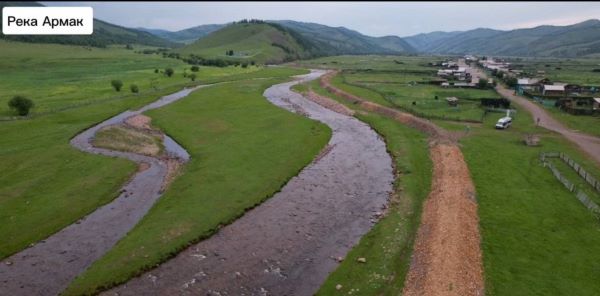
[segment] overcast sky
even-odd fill
[[[505,30],[532,27],[544,24],[557,25],[567,25],[594,18],[600,18],[600,2],[436,2],[400,2],[396,3],[384,2],[262,2],[140,2],[41,2],[48,6],[92,6],[96,18],[127,27],[140,27],[164,29],[175,31],[203,24],[220,24],[247,18],[270,20],[292,20],[318,23],[330,26],[343,26],[371,36],[380,36],[389,35],[406,36],[435,31],[445,31],[466,30],[482,27]]]

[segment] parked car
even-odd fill
[[[505,129],[511,126],[512,122],[512,118],[507,116],[498,120],[498,121],[495,126],[496,129]]]

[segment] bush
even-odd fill
[[[191,69],[192,72],[198,72],[199,71],[199,67],[197,66],[192,66]]]
[[[478,86],[479,88],[484,89],[488,87],[488,81],[485,79],[479,79]]]
[[[253,67],[255,65],[255,61],[251,61],[250,65],[251,64]]]
[[[248,63],[244,62],[245,63],[242,63],[241,67],[243,68],[247,68],[248,67]]]
[[[188,77],[192,80],[190,81],[195,81],[196,77],[197,77],[196,74],[192,73],[193,74],[189,74]]]
[[[170,77],[174,74],[174,70],[171,68],[166,68],[165,71],[165,76],[166,74],[169,78]]]
[[[139,91],[139,89],[137,85],[135,84],[131,84],[130,87],[131,92],[134,93],[138,93]]]
[[[155,69],[154,72],[155,73],[159,73],[159,69]]]
[[[23,116],[28,115],[30,110],[34,105],[33,101],[23,96],[17,95],[12,98],[8,103],[9,108],[14,109],[15,109],[20,116]]]
[[[113,80],[112,79],[111,84],[116,91],[119,92],[121,89],[123,85],[123,82],[120,80]]]

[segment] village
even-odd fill
[[[467,65],[479,67],[487,72],[488,76],[494,77],[515,90],[515,94],[527,97],[547,107],[556,107],[573,115],[589,115],[596,116],[600,115],[600,88],[595,85],[586,85],[556,81],[551,80],[545,77],[546,71],[538,70],[534,73],[526,72],[519,67],[505,60],[485,56],[480,58],[472,55],[464,55],[464,60]],[[492,78],[483,83],[477,78],[473,78],[469,72],[464,67],[460,67],[457,61],[450,59],[442,62],[433,62],[429,65],[440,67],[436,74],[439,79],[434,82],[444,88],[486,88],[497,84]],[[452,105],[457,105],[458,98],[447,98],[448,102]]]

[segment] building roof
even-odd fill
[[[600,98],[593,98],[594,101],[598,103],[600,103]]]
[[[522,85],[532,85],[537,83],[541,80],[540,79],[534,78],[521,78],[520,80],[519,78],[517,84]]]
[[[565,90],[565,86],[563,85],[544,85],[543,87],[545,91],[563,91]]]

